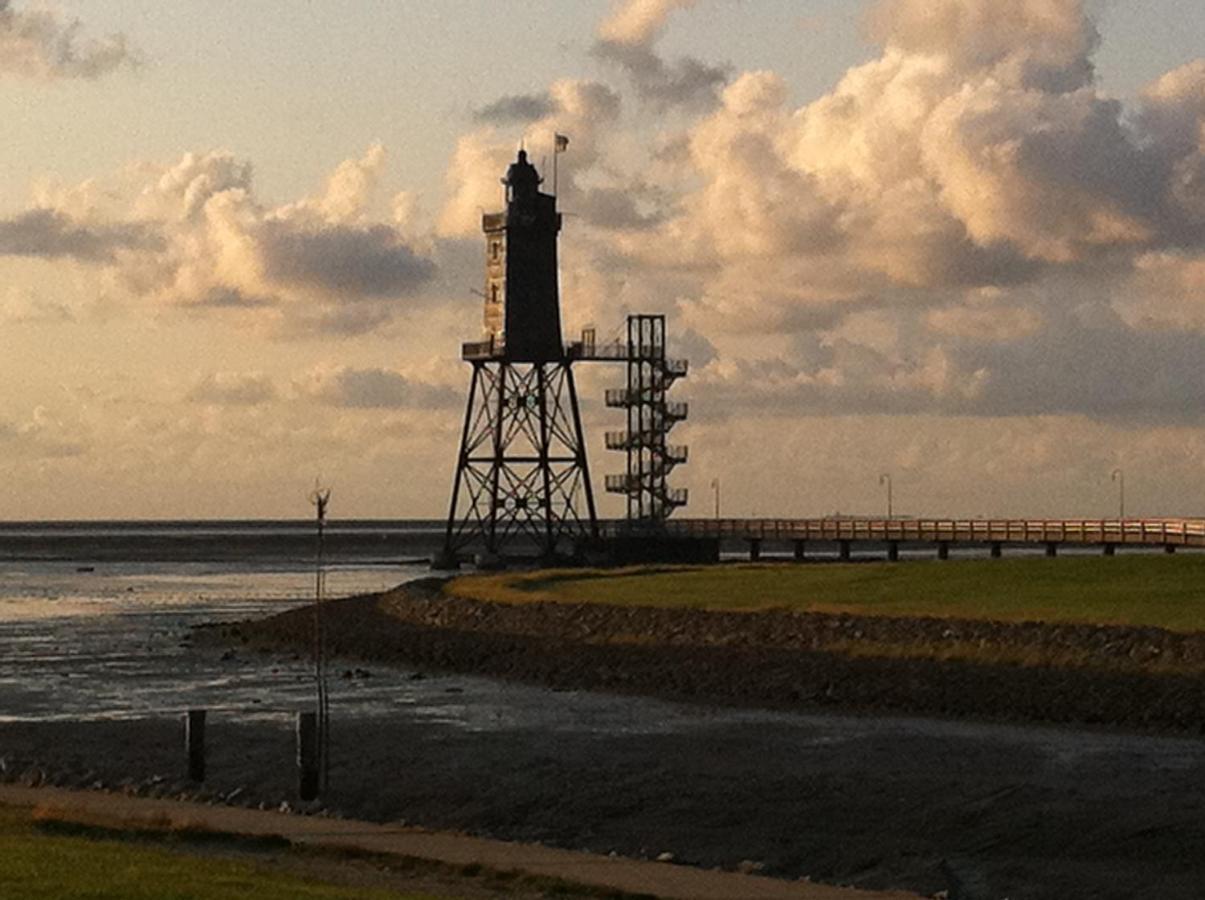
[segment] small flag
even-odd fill
[[[564,152],[568,149],[569,139],[567,136],[557,133],[554,138],[555,142],[555,152],[560,153]]]

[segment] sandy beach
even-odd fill
[[[542,704],[548,716],[580,717],[563,728],[525,721],[468,724],[443,715],[417,715],[403,707],[382,716],[334,721],[331,790],[321,804],[331,813],[642,858],[670,853],[677,862],[869,888],[905,888],[924,894],[958,889],[966,897],[1057,898],[1199,897],[1205,889],[1205,872],[1196,850],[1205,840],[1199,812],[1205,799],[1205,744],[1193,737],[969,720],[838,713],[857,679],[847,672],[822,704],[773,702],[749,694],[749,656],[705,655],[679,622],[679,647],[661,646],[645,660],[603,640],[606,622],[576,619],[577,637],[526,634],[489,616],[506,614],[441,603],[420,587],[330,604],[331,643],[345,653],[348,669],[405,672],[456,699],[467,683],[453,669],[542,683],[524,702]],[[184,781],[180,720],[173,717],[121,722],[14,722],[0,725],[5,780],[111,787],[158,796],[187,796],[248,806],[296,805],[292,736],[286,724],[212,721],[209,777],[201,789]],[[193,653],[255,655],[268,667],[305,634],[305,609],[234,629],[210,629]],[[686,697],[694,685],[693,702],[586,692],[585,687]],[[585,728],[585,710],[609,710],[615,718]],[[645,678],[672,669],[678,674],[653,691]],[[1179,718],[1164,716],[1162,731],[1184,731]]]

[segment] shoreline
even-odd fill
[[[327,646],[332,655],[364,661],[494,677],[563,690],[592,690],[723,705],[793,711],[922,716],[977,721],[1118,728],[1142,733],[1190,736],[1205,733],[1205,674],[1195,671],[1205,659],[1205,635],[1183,635],[1150,628],[1021,624],[771,612],[743,613],[539,602],[512,605],[469,600],[440,593],[441,579],[414,580],[385,593],[328,602],[323,608]],[[312,647],[313,609],[304,607],[262,619],[202,627],[194,631],[201,643],[238,644],[263,651],[287,652]],[[890,647],[937,646],[943,642],[1007,648],[1046,643],[1075,658],[1091,655],[1116,669],[972,662],[965,660],[890,655]],[[1188,672],[1143,671],[1134,654],[1191,667]],[[886,655],[859,654],[859,643],[888,651]]]

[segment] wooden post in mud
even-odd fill
[[[301,800],[308,801],[315,799],[318,795],[320,778],[318,716],[315,711],[303,711],[297,713],[296,735],[298,778],[298,793]]]
[[[193,782],[200,783],[205,780],[205,737],[206,709],[193,709],[187,711],[184,718],[188,779]]]

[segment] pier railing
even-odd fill
[[[770,540],[869,541],[891,541],[936,543],[1099,544],[1205,547],[1205,519],[1166,518],[1086,519],[923,519],[817,518],[813,519],[678,519],[666,523],[667,532],[679,536]]]

